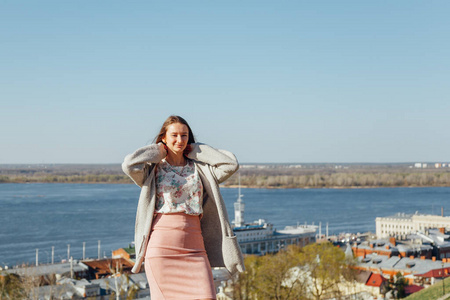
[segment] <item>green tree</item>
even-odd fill
[[[5,275],[0,275],[0,300],[19,299],[25,298],[25,294],[23,289],[21,280],[19,276],[15,274],[7,274]]]
[[[314,299],[318,300],[333,297],[338,298],[342,295],[339,283],[344,279],[351,280],[352,273],[347,271],[349,267],[343,251],[330,243],[314,243],[302,248],[300,256],[300,264],[304,269],[309,279],[310,292]]]
[[[259,257],[255,256],[249,256],[245,258],[246,271],[235,278],[233,282],[234,298],[238,300],[261,299],[266,299],[285,300],[294,299],[298,300],[305,299],[323,299],[329,297],[334,297],[338,298],[342,295],[339,283],[344,279],[352,280],[354,273],[350,270],[349,265],[353,264],[353,261],[346,260],[344,252],[330,243],[323,243],[321,244],[311,244],[303,248],[292,245],[274,255],[267,255]]]
[[[246,257],[244,261],[245,265],[245,272],[241,273],[233,278],[233,299],[240,300],[250,300],[256,298],[256,292],[254,284],[256,281],[256,275],[261,264],[261,257],[252,255]]]
[[[274,299],[278,300],[285,299],[306,299],[306,293],[305,278],[302,273],[295,269],[300,264],[300,254],[298,246],[290,246],[285,250],[283,250],[274,255],[268,255],[261,257],[261,262],[256,274],[254,286],[257,292],[258,298],[265,299]]]
[[[394,288],[396,292],[395,295],[396,299],[400,299],[406,297],[405,288],[408,285],[406,280],[400,272],[398,272],[395,276],[395,281]]]

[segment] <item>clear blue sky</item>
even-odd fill
[[[379,162],[450,161],[450,1],[440,1],[139,1],[9,1],[0,1],[0,163],[120,163],[125,155],[150,142],[167,116],[177,113],[187,119],[199,141],[234,152],[241,162]]]

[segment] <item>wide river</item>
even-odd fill
[[[0,266],[35,262],[36,251],[38,247],[40,263],[51,262],[51,248],[55,247],[55,261],[66,259],[68,246],[70,243],[70,255],[78,259],[82,257],[82,244],[86,242],[86,257],[98,257],[98,239],[101,244],[101,255],[110,256],[112,250],[126,246],[133,240],[135,211],[140,190],[136,185],[116,184],[0,184]],[[450,187],[438,188],[385,188],[363,189],[241,189],[245,203],[245,221],[251,221],[262,218],[274,224],[276,228],[281,229],[288,225],[322,222],[322,232],[325,233],[325,223],[329,223],[329,233],[375,231],[375,218],[379,216],[389,216],[398,212],[430,214],[440,214],[443,206],[445,215],[449,215],[450,204]],[[238,189],[224,188],[222,192],[230,217],[234,218],[233,203],[238,195]]]

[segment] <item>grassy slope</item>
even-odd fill
[[[434,300],[438,299],[443,296],[443,293],[442,282],[440,282],[436,284],[411,295],[404,299],[411,300]],[[450,278],[446,278],[444,281],[445,289],[445,293],[448,294],[450,293]],[[450,297],[447,298],[450,299]]]

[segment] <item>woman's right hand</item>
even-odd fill
[[[168,150],[167,146],[162,142],[160,142],[159,145],[161,153],[165,153],[165,156],[167,156]]]

